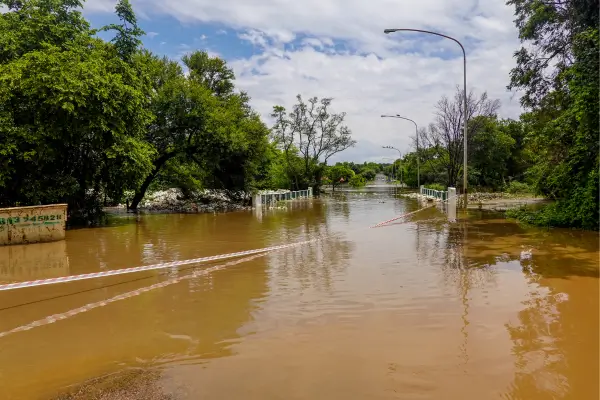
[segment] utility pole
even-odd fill
[[[467,137],[468,123],[467,91],[466,52],[464,47],[461,42],[454,38],[440,33],[426,30],[403,28],[398,28],[396,29],[385,29],[383,33],[387,34],[404,31],[424,33],[439,36],[456,42],[460,47],[463,53],[463,113],[464,145],[463,174],[463,185],[464,207],[466,210],[468,197],[467,192],[467,157],[468,153],[467,149],[468,135]]]

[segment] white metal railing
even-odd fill
[[[420,194],[423,196],[430,197],[436,199],[438,199],[444,201],[448,199],[448,192],[446,191],[440,191],[426,188],[422,185],[420,188]]]
[[[280,201],[289,201],[298,199],[302,199],[311,198],[313,195],[312,188],[305,190],[294,191],[280,192],[268,192],[258,193],[253,196],[253,207],[264,206],[271,206],[276,204]]]
[[[456,188],[452,187],[448,187],[447,191],[439,191],[431,189],[428,189],[421,185],[420,190],[420,196],[427,197],[436,199],[441,200],[441,204],[445,211],[447,212],[449,221],[456,222],[457,218],[457,199]]]

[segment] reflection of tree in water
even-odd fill
[[[470,251],[474,239],[478,239],[470,224],[464,221],[452,224],[442,220],[437,220],[430,222],[418,223],[416,235],[417,254],[420,262],[424,261],[432,265],[440,264],[444,287],[457,287],[461,296],[471,288],[484,286],[495,282],[496,271],[491,267],[496,263],[496,258],[492,257],[488,262],[471,256]]]
[[[597,237],[591,240],[592,234],[584,232],[555,231],[554,235],[539,232],[530,243],[538,248],[545,247],[549,249],[566,248],[568,252],[549,251],[539,254],[535,252],[531,256],[526,252],[519,261],[526,279],[534,289],[523,303],[525,308],[518,313],[518,323],[505,325],[513,343],[516,371],[514,380],[505,398],[513,400],[544,399],[599,399],[599,364],[598,351],[599,329]],[[590,254],[585,258],[572,259],[570,252]]]
[[[444,287],[456,287],[462,306],[461,318],[462,322],[461,333],[463,340],[459,347],[464,367],[470,361],[467,349],[469,333],[468,329],[469,323],[469,292],[472,288],[485,286],[495,282],[495,270],[488,264],[481,264],[473,261],[466,256],[466,250],[470,243],[468,222],[449,223],[448,221],[439,220],[430,222],[417,223],[416,240],[419,262],[426,261],[431,265],[440,264],[442,278],[444,282]]]
[[[297,213],[284,224],[272,227],[276,243],[290,243],[319,238],[320,240],[301,246],[274,253],[270,256],[275,274],[274,278],[283,282],[288,285],[292,282],[297,282],[303,290],[311,286],[319,288],[323,287],[329,292],[332,288],[332,275],[342,273],[348,264],[353,247],[351,242],[343,239],[343,234],[333,231],[332,224],[328,217],[341,214],[349,218],[349,209],[348,204],[341,204],[314,202],[310,212]]]
[[[83,266],[88,269],[96,264],[98,269],[110,269],[186,259],[264,247],[267,241],[260,233],[261,225],[248,213],[232,213],[216,216],[209,214],[169,214],[137,215],[135,219],[127,218],[130,223],[101,228],[76,230],[69,235],[67,242],[68,252],[75,268]]]
[[[516,359],[515,366],[517,370],[509,391],[504,398],[516,400],[520,399],[524,400],[532,398],[564,398],[568,393],[569,382],[567,376],[567,370],[566,360],[560,349],[560,345],[558,337],[562,336],[560,318],[557,299],[541,286],[539,291],[530,294],[530,298],[523,303],[526,308],[519,312],[518,317],[521,325],[506,324],[507,329],[513,343],[513,353]]]
[[[470,289],[493,282],[499,264],[507,265],[518,263],[531,289],[523,308],[518,314],[518,323],[505,325],[513,343],[516,371],[513,383],[503,398],[514,400],[545,399],[598,399],[598,340],[599,336],[598,275],[598,237],[592,233],[557,230],[548,231],[520,226],[505,220],[484,219],[450,225],[444,222],[420,224],[417,233],[417,248],[420,259],[434,263],[443,260],[442,271],[444,281],[458,288],[463,306],[463,334],[465,341],[461,347],[467,361],[466,347],[468,319],[468,293]]]
[[[336,215],[342,215],[347,222],[350,216],[349,198],[350,194],[341,192],[343,193],[336,193],[332,195],[332,201],[328,201],[324,204]]]

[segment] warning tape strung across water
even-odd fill
[[[370,227],[371,228],[377,228],[385,225],[398,220],[409,216],[417,213],[426,209],[428,209],[434,207],[447,201],[448,200],[443,200],[445,201],[435,203],[429,206],[425,207],[422,208],[412,212],[406,213],[386,221],[384,221]]]
[[[443,221],[448,223],[448,219],[449,218],[445,217],[443,218],[436,218],[412,221],[413,223],[418,224],[428,223],[439,222]],[[381,226],[384,227],[393,227],[393,226],[405,224],[407,222],[399,222],[397,223],[389,223],[385,225]]]
[[[14,333],[26,331],[41,326],[46,325],[69,318],[74,316],[111,303],[128,298],[156,289],[161,288],[186,280],[209,274],[218,270],[255,259],[261,257],[266,256],[268,252],[262,253],[208,268],[180,277],[170,279],[160,283],[155,284],[115,296],[111,298],[82,306],[62,313],[51,315],[39,320],[34,321],[28,324],[20,326],[4,332],[0,332],[0,338],[7,336]]]
[[[0,291],[5,291],[33,287],[99,278],[146,271],[156,270],[175,267],[192,264],[221,260],[285,249],[303,245],[323,239],[323,237],[300,242],[238,252],[218,255],[178,261],[128,268],[76,275],[28,281],[18,282],[0,285]],[[439,202],[412,212],[406,213],[389,220],[379,223],[369,228],[377,228],[398,220],[409,216],[447,201],[447,200],[440,203]]]
[[[146,271],[162,269],[192,264],[221,260],[274,251],[304,245],[321,239],[317,238],[311,240],[263,248],[205,257],[150,265],[137,267],[83,274],[29,281],[18,282],[0,285],[0,291],[4,291],[24,288],[77,281],[125,274]]]
[[[162,269],[171,267],[238,257],[245,255],[250,256],[237,260],[196,271],[191,274],[167,280],[166,281],[121,294],[111,298],[82,306],[63,313],[55,314],[19,327],[0,333],[0,338],[19,332],[26,331],[37,327],[54,323],[111,303],[138,295],[155,289],[162,288],[186,280],[208,274],[227,267],[249,261],[253,259],[265,256],[271,252],[303,245],[323,239],[322,237],[310,240],[289,244],[220,255],[145,266],[139,267],[85,274],[56,278],[0,285],[0,291],[75,281],[123,274],[144,271]],[[390,220],[382,222],[370,228],[379,227],[437,205],[436,204],[408,213],[403,214]]]

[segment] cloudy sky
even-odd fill
[[[175,58],[195,49],[207,50],[225,59],[235,70],[238,87],[249,92],[253,105],[269,124],[268,115],[273,105],[280,104],[291,108],[298,93],[306,97],[334,97],[333,111],[347,113],[346,121],[358,143],[332,160],[377,161],[396,154],[380,147],[387,145],[398,147],[402,152],[410,150],[414,126],[410,122],[391,118],[380,118],[380,114],[399,114],[415,120],[421,127],[431,122],[435,104],[442,95],[452,96],[458,83],[462,85],[463,69],[461,48],[452,41],[425,34],[409,33],[383,34],[384,28],[410,28],[432,30],[457,38],[464,44],[467,54],[467,86],[478,93],[485,91],[502,102],[500,117],[516,117],[520,114],[519,95],[506,90],[508,74],[514,63],[512,56],[519,44],[513,21],[513,9],[502,0],[181,0],[132,0],[140,25],[146,32],[143,44],[152,51]],[[114,0],[86,0],[85,13],[95,27],[114,22]]]

